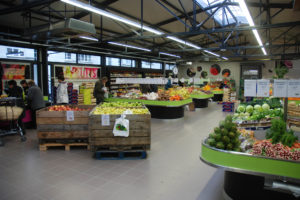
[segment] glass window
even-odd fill
[[[237,23],[235,19],[236,18],[239,23],[244,24],[248,24],[247,18],[246,18],[241,9],[239,5],[239,4],[235,5],[230,5],[226,7],[222,8],[219,8],[217,12],[213,16],[216,21],[221,25],[223,26]],[[223,3],[225,1],[223,0],[196,0],[202,9],[205,9],[214,5]],[[216,7],[211,9],[206,10],[206,11],[209,15],[213,13],[217,8]],[[238,3],[238,0],[229,0],[226,2],[231,3]]]
[[[35,49],[26,48],[1,45],[0,46],[0,58],[9,59],[27,60],[36,60],[36,56],[37,54]]]
[[[175,66],[175,64],[166,64],[165,66],[165,70],[172,70]]]
[[[106,66],[120,66],[120,58],[106,57]]]
[[[155,63],[157,62],[153,63],[155,62],[151,63],[151,69],[162,69],[162,63]]]
[[[100,65],[101,63],[101,56],[97,56],[85,54],[78,54],[78,63],[83,64],[87,64]]]
[[[75,53],[61,52],[52,51],[48,51],[48,61],[51,62],[59,62],[72,63],[76,63],[76,55]]]
[[[132,60],[130,59],[121,59],[121,67],[132,67]]]
[[[142,61],[142,68],[149,69],[151,68],[151,63],[150,62]]]

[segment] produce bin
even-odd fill
[[[69,105],[71,108],[76,107],[80,109],[89,109],[82,111],[74,111],[74,121],[67,121],[66,115],[67,111],[48,111],[49,107],[44,108],[39,110],[36,115],[37,125],[37,136],[40,142],[40,150],[47,150],[47,144],[53,144],[54,147],[56,142],[58,144],[56,145],[73,142],[79,139],[87,144],[88,139],[89,135],[88,127],[89,113],[94,106],[90,105],[83,105],[73,106]]]
[[[89,113],[89,144],[92,151],[95,151],[105,149],[111,150],[130,149],[138,149],[149,150],[151,143],[151,117],[150,113],[146,114],[127,114],[125,118],[129,120],[129,136],[125,137],[113,136],[113,130],[116,119],[121,117],[121,115],[109,115],[109,124],[111,125],[105,126],[102,125],[102,115],[93,114],[96,107]]]

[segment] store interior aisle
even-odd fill
[[[28,131],[28,141],[20,144],[18,135],[4,138],[6,142],[5,146],[0,148],[0,195],[2,200],[51,200],[82,200],[106,199],[115,200],[120,199],[125,200],[144,199],[155,200],[164,199],[218,200],[222,198],[223,171],[210,167],[199,160],[201,141],[222,118],[226,115],[221,112],[221,106],[216,106],[215,103],[210,103],[209,107],[192,112],[187,111],[184,118],[175,120],[166,120],[152,119],[152,142],[151,149],[146,160],[125,160],[107,161],[93,160],[91,152],[80,149],[73,149],[69,152],[58,149],[51,149],[45,152],[40,152],[37,147],[36,131]]]

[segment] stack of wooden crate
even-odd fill
[[[47,150],[48,147],[61,146],[65,147],[65,150],[70,150],[70,146],[88,146],[88,139],[89,135],[88,126],[88,117],[89,113],[93,106],[79,105],[81,106],[75,106],[81,109],[88,109],[83,111],[73,111],[74,115],[74,121],[68,121],[66,115],[66,111],[48,111],[48,108],[44,108],[38,111],[36,115],[37,123],[37,134],[39,141],[39,150]]]
[[[90,130],[89,139],[90,148],[92,151],[105,150],[114,150],[118,151],[127,150],[149,150],[151,142],[151,117],[150,113],[148,114],[129,114],[125,117],[129,120],[129,137],[119,137],[113,135],[113,130],[116,119],[121,117],[121,115],[109,115],[109,124],[111,125],[105,126],[102,125],[102,115],[95,115],[92,111],[89,117],[89,132]]]

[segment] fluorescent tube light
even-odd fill
[[[159,54],[165,55],[178,58],[182,58],[181,57],[176,55],[163,52],[159,52]]]
[[[227,60],[229,59],[226,57],[222,57],[222,59]]]
[[[83,36],[79,36],[79,38],[86,39],[87,40],[98,41],[98,39],[93,37]]]
[[[247,6],[244,0],[239,0],[239,3],[240,7],[242,10],[250,26],[255,26],[254,22],[251,16]],[[252,30],[252,31],[258,43],[261,47],[261,49],[264,55],[268,55],[267,54],[264,47],[263,46],[262,40],[261,39],[259,35],[257,30],[255,29]]]
[[[95,7],[77,0],[60,0],[63,2],[82,9],[101,15],[109,18],[115,20],[119,21],[134,27],[138,28],[142,28],[147,31],[148,31],[157,35],[160,35],[165,34],[164,32],[154,29],[148,26],[145,26],[141,27],[142,25],[138,22],[133,21],[117,15]],[[168,39],[172,40],[190,47],[201,50],[202,48],[196,45],[191,43],[172,36],[167,36]],[[219,57],[219,55],[212,53],[210,54],[215,55],[218,57]]]
[[[217,54],[207,50],[205,50],[203,51],[209,54],[213,55],[217,57],[219,57],[221,56]]]
[[[152,50],[144,48],[143,48],[131,45],[124,44],[120,43],[112,42],[107,42],[110,44],[114,45],[121,46],[129,48],[141,50],[149,52]]]
[[[141,28],[141,24],[136,22],[111,13],[101,9],[95,7],[85,3],[75,0],[60,0],[63,2],[89,11],[97,14],[102,15],[107,17],[124,23],[138,28]],[[147,26],[143,26],[143,30],[144,29],[155,34],[159,35],[163,34],[163,32],[156,30]]]
[[[202,48],[198,46],[193,44],[180,39],[172,36],[167,36],[167,38],[175,41],[182,44],[192,47],[196,49],[200,49]]]

